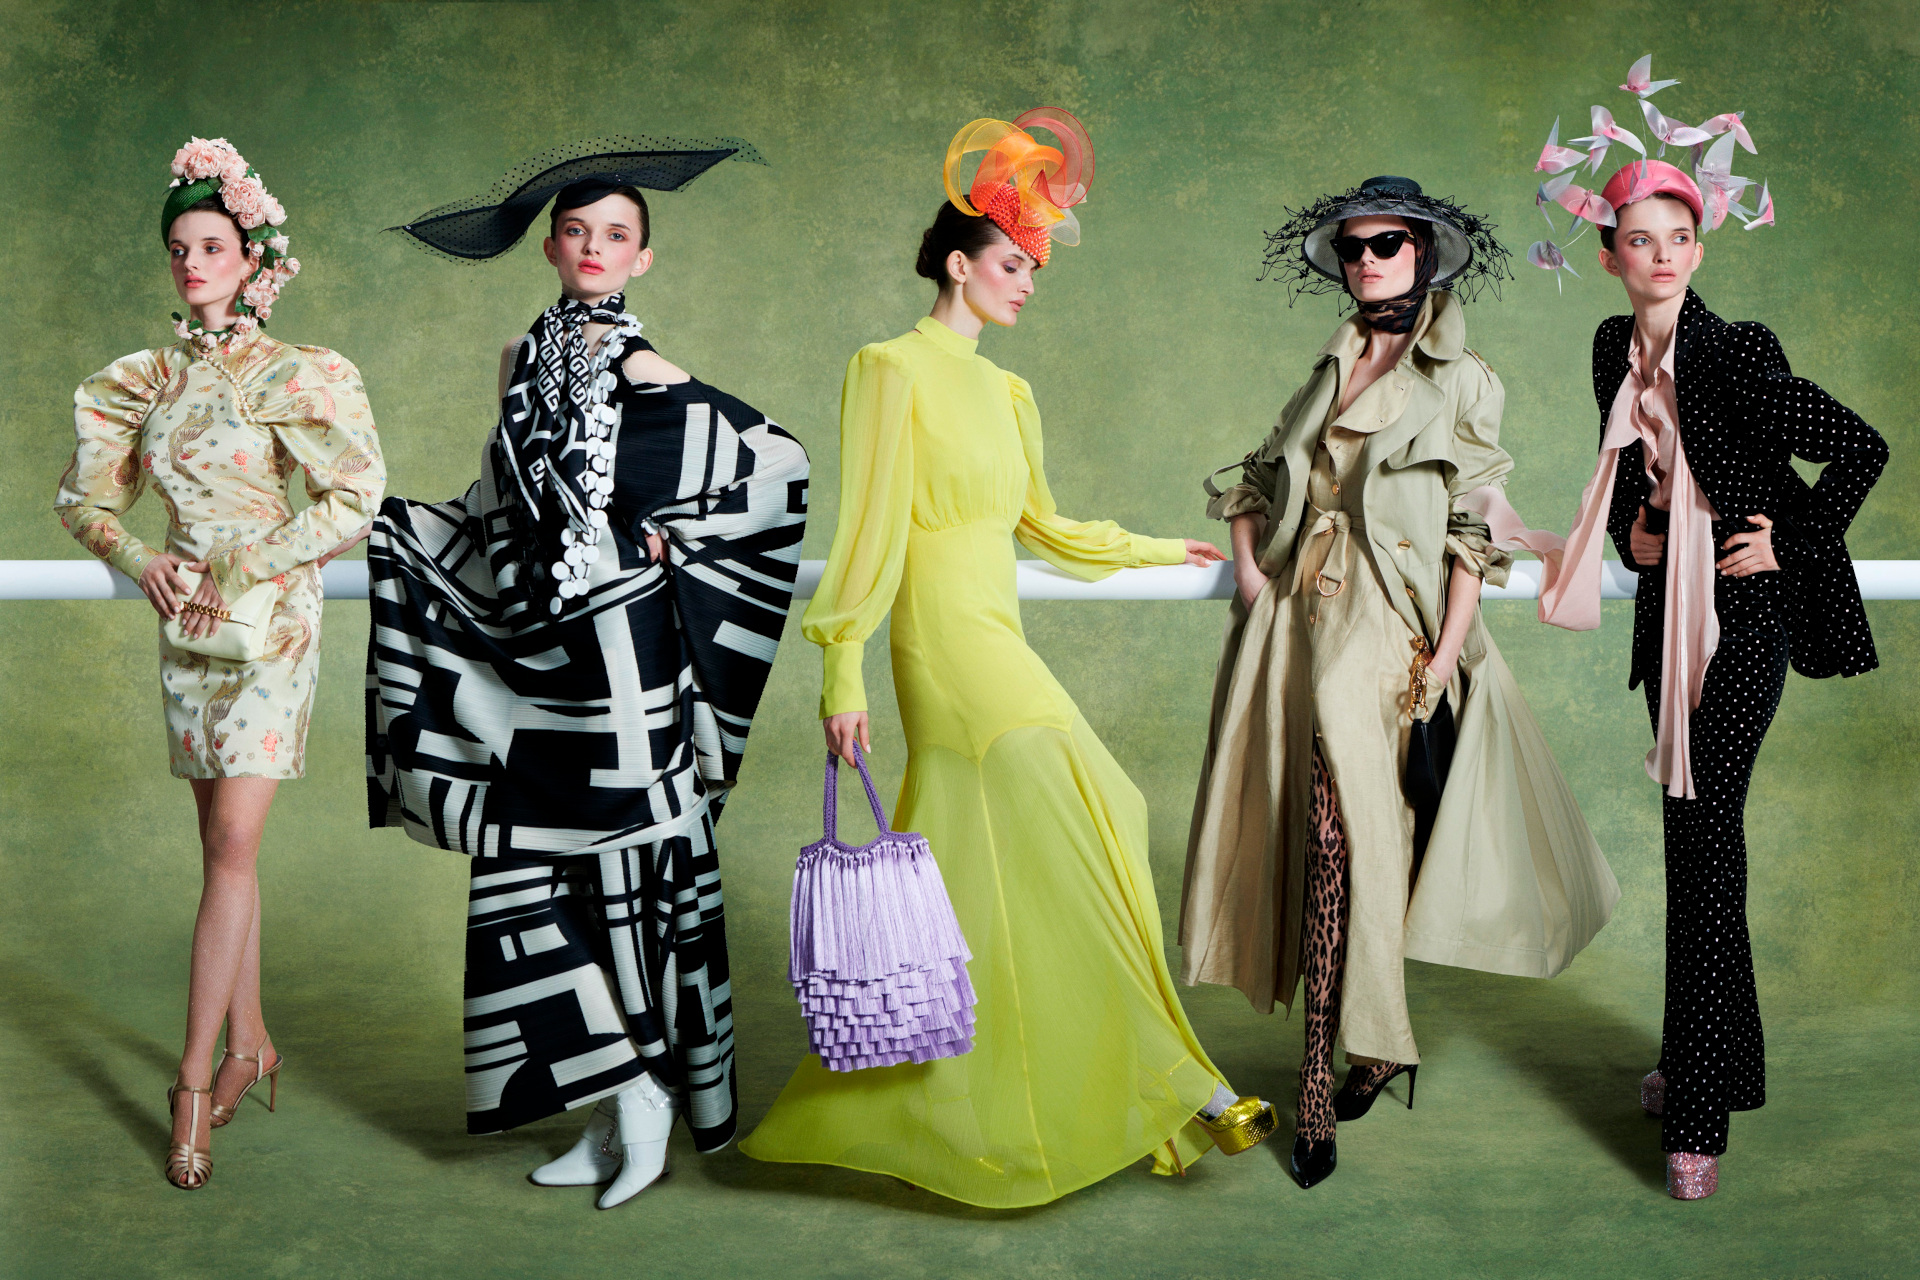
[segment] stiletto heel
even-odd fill
[[[189,1095],[191,1104],[188,1142],[171,1144],[163,1172],[166,1180],[177,1188],[191,1190],[204,1186],[211,1176],[211,1150],[196,1149],[192,1144],[199,1117],[199,1096],[204,1095],[211,1099],[212,1088],[189,1087],[177,1079],[175,1083],[168,1087],[166,1094],[171,1118],[176,1096],[182,1093]]]
[[[261,1061],[268,1042],[264,1041],[254,1054],[250,1055],[233,1052],[230,1048],[223,1049],[221,1068],[228,1058],[254,1064],[256,1069],[253,1079],[247,1082],[230,1107],[212,1103],[210,1127],[222,1127],[236,1117],[238,1108],[248,1092],[264,1078],[270,1085],[269,1112],[276,1111],[278,1074],[284,1063],[284,1056],[275,1051],[275,1061],[271,1069],[261,1070]],[[217,1085],[219,1067],[216,1067],[215,1080]]]
[[[1384,1092],[1385,1086],[1398,1076],[1405,1074],[1409,1082],[1407,1108],[1411,1111],[1418,1064],[1384,1064],[1355,1066],[1349,1073],[1334,1101],[1335,1118],[1341,1122],[1355,1120],[1367,1114],[1376,1099]],[[1375,1078],[1375,1073],[1383,1069],[1384,1073]]]

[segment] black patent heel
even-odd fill
[[[1384,1091],[1387,1084],[1402,1074],[1408,1078],[1407,1109],[1412,1110],[1418,1068],[1418,1064],[1388,1064],[1394,1068],[1370,1087],[1363,1082],[1372,1074],[1373,1067],[1354,1067],[1349,1073],[1334,1101],[1336,1120],[1340,1122],[1355,1120],[1366,1115],[1375,1101]]]
[[[1333,1173],[1337,1165],[1337,1151],[1335,1138],[1320,1141],[1313,1141],[1298,1134],[1290,1157],[1289,1172],[1302,1189],[1308,1189],[1323,1181]]]

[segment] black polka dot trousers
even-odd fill
[[[1729,1112],[1756,1109],[1765,1103],[1764,1045],[1745,910],[1747,875],[1744,805],[1756,755],[1780,701],[1788,666],[1788,633],[1779,571],[1738,578],[1716,577],[1715,602],[1721,637],[1706,673],[1701,702],[1690,717],[1691,762],[1696,799],[1679,799],[1662,792],[1667,900],[1665,1005],[1660,1066],[1665,1082],[1662,1135],[1664,1151],[1719,1155],[1728,1147]],[[1657,671],[1644,682],[1647,704],[1657,732],[1660,677]],[[1744,522],[1714,522],[1716,547]]]

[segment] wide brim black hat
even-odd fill
[[[550,199],[567,187],[589,183],[605,192],[623,186],[671,192],[681,190],[713,166],[728,159],[766,164],[754,146],[737,138],[684,139],[642,135],[595,138],[551,148],[512,166],[487,192],[438,207],[390,230],[401,232],[432,251],[459,260],[483,260],[499,256],[519,242]]]
[[[1295,294],[1346,292],[1345,276],[1332,243],[1346,220],[1370,216],[1391,216],[1427,223],[1433,236],[1436,261],[1431,287],[1476,295],[1481,286],[1512,278],[1507,266],[1508,253],[1493,235],[1494,225],[1463,208],[1453,200],[1425,195],[1418,183],[1405,177],[1377,176],[1344,193],[1325,196],[1303,209],[1286,209],[1291,219],[1278,231],[1269,233],[1261,279],[1276,278],[1287,281]]]

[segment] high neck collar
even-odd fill
[[[233,328],[219,331],[193,330],[186,336],[179,338],[178,345],[192,358],[209,360],[231,356],[245,350],[265,337],[264,328],[256,324],[243,333]]]
[[[916,324],[915,331],[929,338],[935,345],[948,354],[964,359],[970,359],[977,354],[978,340],[963,337],[933,317],[929,315]]]

